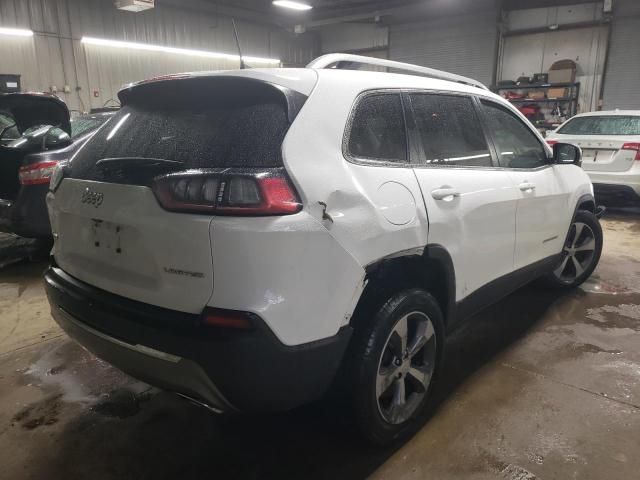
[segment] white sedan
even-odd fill
[[[548,144],[562,142],[577,144],[583,151],[583,167],[591,179],[596,196],[600,199],[615,202],[640,202],[640,111],[623,110],[599,111],[576,115],[547,136]]]

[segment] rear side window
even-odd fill
[[[110,116],[101,114],[102,115],[90,115],[77,117],[71,120],[71,138],[75,139],[98,128],[108,120],[109,120]]]
[[[416,126],[422,145],[427,165],[436,166],[448,165],[453,166],[467,166],[488,167],[492,166],[492,160],[490,152],[471,98],[458,96],[425,94],[418,93],[410,95]]]
[[[564,134],[583,135],[640,135],[640,116],[606,116],[593,116],[577,117],[572,119],[559,129],[558,133]]]
[[[352,156],[358,158],[376,160],[387,162],[406,162],[408,158],[407,151],[407,141],[403,109],[400,94],[385,93],[368,95],[361,100],[356,107],[352,120],[348,143],[348,153]]]
[[[12,117],[8,114],[0,113],[0,142],[5,141],[3,144],[20,137],[20,134],[18,130]]]
[[[71,177],[101,180],[101,171],[94,166],[98,160],[108,158],[151,158],[182,162],[185,168],[270,167],[282,167],[281,145],[290,125],[286,99],[281,91],[266,83],[226,77],[217,79],[175,80],[143,85],[131,93],[125,106],[89,141],[72,162]]]

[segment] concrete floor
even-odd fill
[[[349,423],[328,406],[310,406],[283,415],[221,419],[170,394],[154,390],[119,373],[67,339],[50,319],[40,277],[45,264],[25,263],[10,265],[0,272],[0,479],[52,479],[272,478],[477,479],[639,479],[640,463],[640,211],[611,212],[605,221],[605,250],[594,276],[583,288],[563,295],[527,286],[478,316],[452,338],[448,346],[446,367],[434,399],[435,410],[431,419],[415,437],[396,449],[373,449],[361,443]]]

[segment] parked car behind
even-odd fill
[[[3,118],[15,120],[13,127],[8,119],[2,137],[5,143],[0,149],[0,168],[2,175],[0,182],[0,230],[16,234],[24,237],[48,239],[52,234],[45,202],[50,176],[58,162],[68,159],[80,148],[99,126],[106,122],[115,112],[111,112],[83,115],[70,120],[69,112],[65,104],[56,97],[39,94],[15,94],[0,98],[0,110],[4,111]]]
[[[547,137],[548,143],[566,142],[579,145],[583,150],[583,168],[588,174],[594,186],[594,191],[597,198],[608,204],[640,203],[640,111],[623,110],[591,112],[574,116]]]

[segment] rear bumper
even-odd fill
[[[640,195],[640,162],[634,161],[632,166],[629,170],[620,172],[594,171],[586,171],[591,180],[594,185],[625,186],[633,190],[636,194]]]
[[[0,200],[0,231],[16,234],[23,237],[32,238],[45,238],[51,236],[51,229],[46,204],[46,197],[49,187],[48,185],[32,185],[34,186],[22,187],[16,199],[11,201],[7,200]]]
[[[614,184],[594,183],[594,194],[598,201],[602,201],[609,204],[613,203],[620,204],[640,203],[640,187],[637,192],[631,185]]]
[[[308,344],[292,347],[282,345],[259,318],[254,323],[254,330],[247,332],[232,332],[209,329],[199,324],[200,317],[137,302],[106,292],[76,280],[53,265],[45,274],[46,289],[54,318],[69,335],[95,354],[128,374],[161,388],[179,393],[206,404],[215,410],[224,412],[243,411],[251,412],[288,410],[317,399],[326,391],[339,368],[351,334],[350,327],[343,328],[336,336]]]

